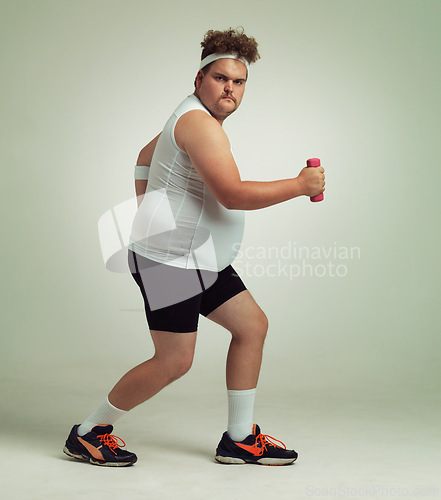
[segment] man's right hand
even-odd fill
[[[302,195],[312,197],[324,192],[325,190],[325,182],[324,167],[317,167],[313,168],[309,167],[304,167],[301,171],[297,178],[299,182]]]

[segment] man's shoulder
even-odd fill
[[[177,134],[181,133],[188,137],[193,136],[195,140],[198,137],[210,135],[225,135],[223,128],[215,118],[201,110],[195,109],[197,110],[191,110],[180,116],[175,127],[175,131]]]
[[[177,126],[192,130],[208,128],[212,131],[218,130],[220,133],[223,129],[219,123],[210,113],[198,98],[194,95],[190,95],[180,104],[175,112],[177,119]]]
[[[214,126],[222,129],[218,121],[213,117],[202,110],[197,109],[193,109],[188,111],[180,116],[179,121],[185,122],[189,126]]]
[[[201,110],[191,110],[181,116],[178,120],[175,127],[175,138],[179,147],[185,151],[187,146],[191,144],[195,144],[199,147],[202,143],[207,144],[213,144],[213,142],[217,144],[225,142],[229,144],[228,139],[222,127],[215,118]]]
[[[193,93],[184,99],[178,106],[175,110],[174,113],[178,118],[183,115],[191,111],[200,111],[207,115],[211,117],[211,115],[207,109],[197,97]]]

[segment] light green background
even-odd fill
[[[212,468],[205,455],[198,462],[224,499],[226,485],[238,485],[246,476],[259,491],[300,492],[295,498],[304,498],[309,482],[322,487],[383,481],[386,486],[409,484],[434,485],[437,459],[423,458],[439,449],[434,440],[440,397],[440,115],[440,2],[424,0],[195,1],[95,0],[0,0],[1,113],[2,315],[0,360],[2,401],[0,430],[10,458],[11,489],[16,490],[31,440],[38,455],[27,460],[34,481],[43,481],[57,499],[86,475],[97,489],[95,470],[72,469],[56,454],[70,426],[84,419],[124,372],[153,354],[138,288],[130,276],[107,271],[102,260],[97,225],[99,217],[110,208],[134,196],[133,169],[139,150],[160,131],[174,107],[192,91],[205,30],[241,26],[258,41],[262,59],[252,66],[242,108],[225,123],[243,179],[270,180],[297,175],[308,157],[320,157],[328,175],[324,203],[312,204],[305,198],[248,214],[242,251],[292,247],[359,248],[360,259],[330,259],[337,265],[347,265],[346,277],[270,276],[270,265],[302,263],[286,257],[239,259],[236,266],[252,270],[244,280],[268,316],[270,325],[256,406],[257,415],[288,435],[296,434],[305,464],[270,479]],[[190,373],[118,427],[148,450],[172,450],[173,429],[178,426],[213,446],[213,429],[226,425],[223,372],[229,335],[201,318],[196,360]],[[146,468],[157,462],[155,473],[145,474],[142,463],[134,468],[139,487],[158,492],[168,481],[167,461],[145,460]],[[193,473],[182,461],[187,449],[182,443],[174,471],[187,475],[175,484],[197,488]],[[10,498],[41,498],[30,481],[24,496],[10,494]],[[128,482],[122,477],[112,484],[113,491],[125,491]],[[406,449],[409,439],[420,460]],[[328,461],[338,449],[334,468]],[[327,265],[323,258],[308,264]],[[154,434],[163,436],[154,446]],[[379,440],[387,447],[378,452]]]
[[[131,277],[106,271],[101,255],[96,222],[107,209],[134,196],[133,169],[139,150],[158,133],[176,105],[191,92],[200,54],[200,42],[206,30],[241,26],[258,41],[262,60],[253,65],[241,109],[225,123],[244,179],[270,180],[297,175],[308,157],[320,156],[328,177],[324,203],[312,204],[305,198],[248,214],[243,250],[287,246],[360,248],[360,259],[335,261],[348,266],[345,278],[246,276],[249,288],[269,317],[270,326],[260,384],[261,396],[277,392],[295,402],[297,391],[347,389],[361,393],[401,394],[410,407],[423,397],[439,401],[440,373],[440,115],[440,1],[395,0],[245,1],[204,2],[2,0],[0,4],[2,209],[2,282],[1,377],[9,394],[19,394],[22,387],[32,387],[36,395],[45,394],[45,407],[57,408],[60,404],[70,413],[69,398],[54,402],[49,393],[54,386],[85,399],[79,420],[125,371],[153,354],[138,289]],[[228,336],[202,318],[195,365],[180,389],[190,391],[205,385],[221,392]],[[250,261],[255,271],[278,261],[273,259]]]
[[[307,157],[320,156],[327,172],[326,202],[313,206],[306,198],[248,214],[243,249],[262,246],[359,247],[361,258],[347,262],[348,274],[343,278],[247,277],[247,284],[269,316],[271,326],[264,369],[276,379],[294,364],[296,385],[387,385],[416,390],[439,387],[439,196],[440,76],[439,53],[441,4],[436,1],[389,1],[227,2],[218,5],[210,2],[82,1],[39,1],[1,2],[2,198],[3,237],[2,252],[2,373],[7,379],[92,361],[96,369],[112,359],[116,370],[149,354],[151,345],[145,342],[141,296],[131,277],[104,270],[97,231],[97,219],[109,208],[133,196],[133,169],[139,149],[158,133],[176,104],[191,91],[200,53],[199,44],[206,29],[241,25],[258,40],[262,59],[252,67],[243,107],[225,123],[244,179],[268,180],[297,175]],[[216,328],[202,321],[198,358],[224,363]],[[248,265],[268,264],[257,260]]]

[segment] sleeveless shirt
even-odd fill
[[[244,227],[244,211],[226,209],[212,194],[192,165],[188,155],[177,146],[174,133],[175,126],[179,118],[186,113],[193,110],[201,110],[209,114],[208,110],[195,95],[190,95],[178,106],[167,122],[158,140],[152,159],[146,193],[137,211],[133,222],[129,246],[132,251],[151,260],[181,268],[220,271],[232,263],[238,252],[242,239]]]

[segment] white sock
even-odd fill
[[[256,392],[256,389],[244,390],[227,390],[229,411],[228,416],[228,427],[227,432],[232,440],[238,442],[243,441],[248,435],[252,434],[253,426],[253,420],[254,404]]]
[[[114,406],[109,402],[108,397],[106,397],[102,404],[79,426],[78,431],[78,436],[83,436],[89,432],[97,425],[113,425],[118,418],[129,412],[124,410],[119,409]]]

